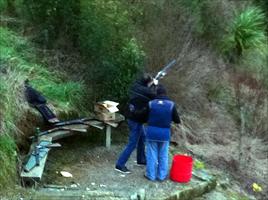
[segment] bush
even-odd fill
[[[139,71],[143,64],[143,58],[144,54],[137,42],[136,39],[131,36],[131,32],[132,28],[129,21],[128,14],[119,0],[112,0],[108,2],[104,0],[95,0],[89,1],[83,0],[81,4],[80,42],[81,49],[83,54],[91,64],[87,70],[89,81],[98,92],[97,99],[104,98],[111,98],[118,101],[123,100],[126,96],[128,86],[137,72]]]
[[[234,18],[228,29],[228,33],[225,37],[223,43],[223,52],[229,55],[240,58],[245,51],[249,49],[258,49],[264,52],[266,42],[265,23],[265,15],[261,9],[257,7],[248,7]]]

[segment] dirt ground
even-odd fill
[[[112,130],[112,145],[110,149],[105,148],[105,135],[104,131],[100,131],[93,128],[88,131],[90,132],[83,134],[78,134],[74,136],[57,141],[63,146],[58,149],[52,149],[49,154],[42,180],[40,184],[40,189],[47,187],[54,187],[61,186],[86,191],[111,192],[116,196],[125,197],[129,200],[129,197],[141,191],[145,191],[147,199],[164,199],[164,197],[168,197],[176,191],[180,191],[186,188],[200,184],[200,180],[193,178],[189,184],[181,184],[168,180],[161,182],[151,182],[144,178],[145,167],[137,166],[135,160],[136,152],[134,152],[127,163],[127,167],[131,170],[132,174],[122,174],[114,170],[116,160],[123,149],[124,148],[128,138],[128,132],[125,124],[123,124],[118,128]],[[170,165],[171,167],[172,154],[184,152],[173,145],[171,145],[170,152]],[[60,175],[60,171],[66,171],[71,173],[74,177],[67,178]],[[191,150],[195,151],[194,146],[191,146]],[[239,184],[235,184],[239,191]],[[209,147],[205,148],[204,146],[204,153]],[[206,168],[211,168],[207,164]],[[208,199],[206,195],[203,199]],[[215,194],[213,192],[211,199]],[[213,171],[213,175],[217,173]],[[225,181],[225,173],[223,172]],[[223,195],[217,193],[216,195]]]
[[[105,137],[104,133],[99,132],[89,136],[83,136],[79,135],[59,141],[63,147],[57,150],[53,150],[49,153],[48,160],[43,177],[42,184],[43,186],[50,185],[62,185],[70,187],[76,187],[83,190],[91,190],[111,191],[116,195],[129,197],[137,192],[141,190],[146,190],[146,195],[150,195],[150,199],[159,199],[161,197],[167,196],[174,191],[188,186],[188,184],[179,184],[169,180],[162,182],[151,182],[144,178],[145,167],[137,166],[135,162],[136,152],[133,153],[127,164],[132,173],[125,175],[114,170],[114,166],[117,159],[124,147],[127,136],[126,134],[119,134],[115,132],[112,135],[112,145],[110,149],[107,149],[104,145]],[[69,171],[74,176],[71,178],[67,178],[60,175],[60,171]],[[193,179],[190,184],[198,184],[198,180]]]

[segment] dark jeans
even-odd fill
[[[131,154],[134,150],[136,147],[137,149],[137,163],[144,163],[146,162],[145,153],[145,146],[144,141],[145,137],[144,128],[142,124],[131,120],[128,120],[128,124],[130,131],[129,141],[124,150],[121,154],[116,164],[116,165],[120,167],[124,167]]]
[[[35,105],[36,109],[40,112],[45,121],[50,122],[48,121],[54,118],[56,118],[55,114],[52,112],[46,104],[38,104],[40,105]]]

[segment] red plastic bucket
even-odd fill
[[[170,179],[176,182],[185,183],[189,182],[192,176],[192,174],[193,160],[191,156],[181,155],[177,154],[179,155],[174,155],[170,172]]]

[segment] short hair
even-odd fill
[[[166,95],[167,93],[167,92],[164,86],[162,85],[158,85],[156,91],[157,95]]]
[[[141,79],[142,83],[147,84],[153,80],[152,76],[150,74],[146,73],[144,73]]]

